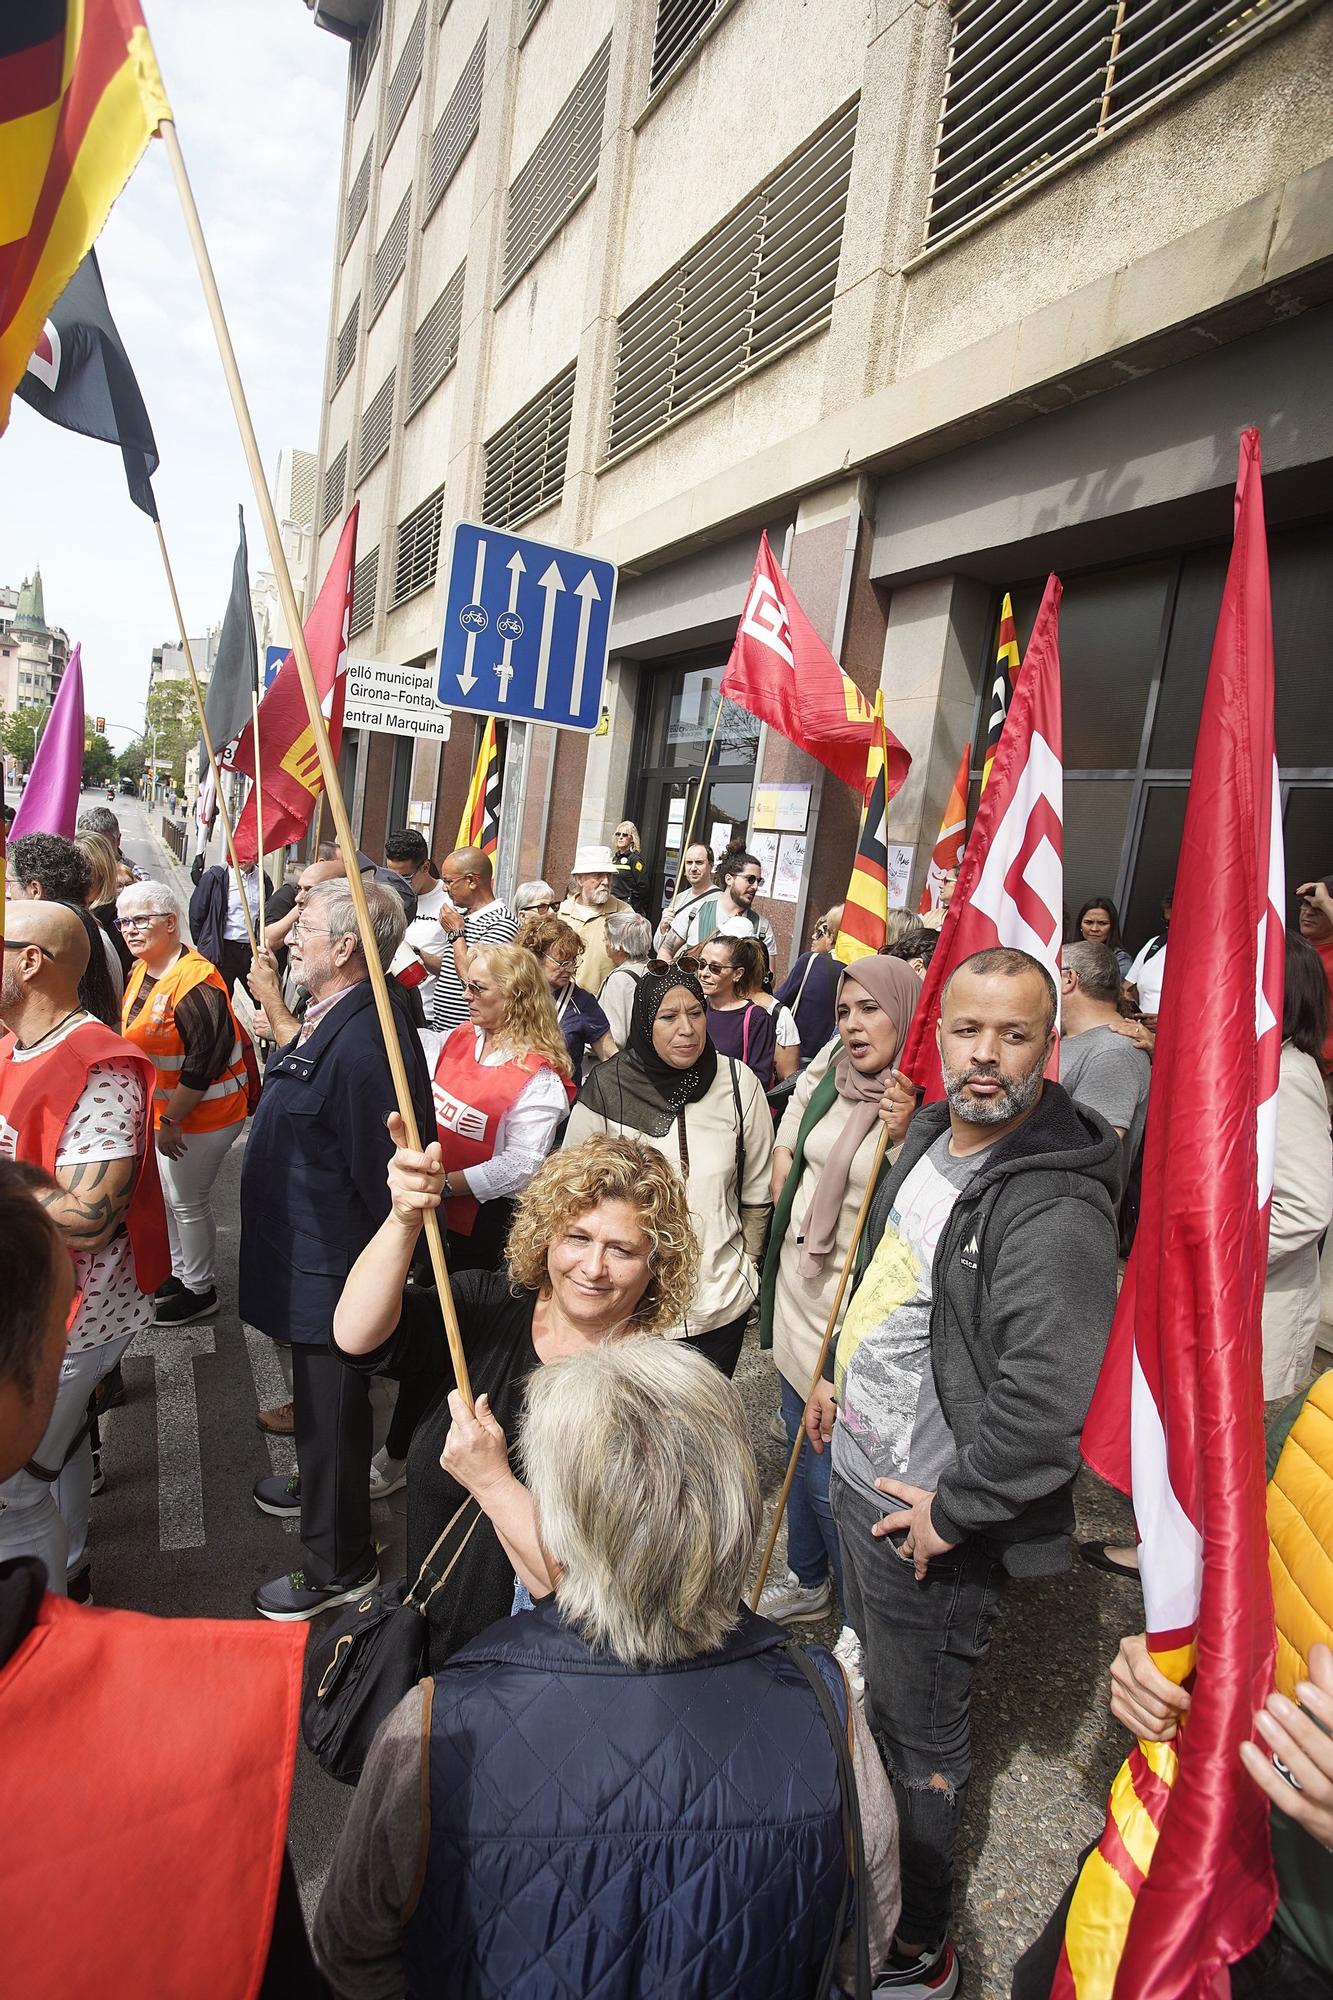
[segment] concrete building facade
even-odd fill
[[[621,565],[604,735],[511,729],[505,758],[510,873],[562,879],[578,837],[603,840],[622,814],[637,820],[662,890],[695,785],[762,528],[813,622],[913,754],[912,773],[890,810],[890,838],[911,850],[905,893],[914,904],[962,747],[979,740],[1002,591],[1012,590],[1022,642],[1050,567],[1063,575],[1067,902],[1115,894],[1131,941],[1150,931],[1172,871],[1228,537],[1239,430],[1263,430],[1278,653],[1279,754],[1292,879],[1333,869],[1333,704],[1326,698],[1333,619],[1333,10],[1317,1],[871,0],[856,8],[756,0],[311,0],[317,23],[349,39],[348,94],[317,488],[315,574],[322,575],[352,500],[361,504],[352,651],[431,672],[447,580],[440,563],[452,521],[472,517],[586,548]],[[706,838],[748,831],[782,895],[767,904],[784,948],[846,886],[859,800],[796,747],[729,710],[698,817]],[[348,786],[365,847],[412,815],[432,822],[437,853],[452,839],[476,738],[460,717],[442,748],[377,735],[346,746]],[[787,833],[766,827],[774,785],[786,786]]]
[[[19,589],[0,588],[0,710],[11,712],[23,707],[50,708],[68,660],[69,642],[65,630],[46,624],[42,579],[39,566]]]

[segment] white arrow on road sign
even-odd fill
[[[162,1551],[205,1546],[200,1446],[194,1364],[196,1357],[215,1353],[213,1330],[207,1328],[151,1327],[139,1331],[127,1361],[151,1359],[155,1373],[158,1456],[159,1513],[159,1541]]]
[[[546,697],[552,635],[557,595],[565,590],[564,580],[556,562],[552,561],[539,580],[539,586],[545,594],[534,702],[538,709],[543,707]]]
[[[478,681],[472,665],[478,631],[484,628],[485,619],[484,614],[478,623],[470,623],[467,634],[464,671],[456,676],[463,693],[469,693]],[[484,586],[486,543],[484,539],[478,539],[476,550],[471,606],[479,606]]]
[[[499,700],[507,703],[510,683],[513,675],[512,648],[516,638],[522,636],[522,621],[517,618],[517,604],[521,578],[527,569],[519,551],[515,550],[506,566],[511,574],[507,614],[508,628],[504,630],[504,640],[502,657],[495,670],[499,684]],[[497,620],[497,630],[503,629],[501,622]]]
[[[588,571],[574,591],[581,599],[576,643],[570,705],[572,713],[576,716],[581,712],[584,679],[592,602],[601,602],[601,595],[592,572]]]

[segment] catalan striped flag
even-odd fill
[[[874,707],[862,813],[855,860],[844,903],[842,923],[832,955],[846,965],[879,951],[886,941],[888,905],[887,805],[890,797],[888,739],[883,713],[883,696],[878,693]]]
[[[460,822],[456,846],[477,848],[489,856],[494,856],[498,843],[501,773],[494,717],[488,717],[482,735],[477,758]]]
[[[1012,697],[1014,680],[1021,664],[1010,594],[1006,592],[1002,599],[986,746],[984,751],[982,785],[983,792],[988,781]]]
[[[1275,1901],[1266,1803],[1237,1756],[1273,1681],[1274,1627],[1266,1534],[1261,1317],[1273,1176],[1285,965],[1283,856],[1274,728],[1274,663],[1258,432],[1242,435],[1232,551],[1203,702],[1176,881],[1177,891],[1144,1149],[1142,1213],[1106,1357],[1083,1436],[1083,1456],[1108,1480],[1133,1494],[1149,1653],[1163,1674],[1190,1689],[1190,1710],[1172,1744],[1138,1742],[1113,1784],[1105,1830],[1074,1888],[1051,2000],[1191,2000],[1213,1994],[1220,1970],[1249,1951],[1269,1925]],[[1198,1000],[1206,994],[1208,1029],[1199,1034]]]
[[[919,902],[918,914],[927,916],[940,908],[942,892],[947,874],[959,870],[966,842],[966,809],[970,764],[970,747],[964,747],[944,812]]]
[[[151,136],[172,115],[137,0],[14,0],[0,9],[0,433],[8,424],[12,394],[42,336],[47,316],[92,245]]]

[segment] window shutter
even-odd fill
[[[708,24],[719,10],[723,0],[658,0],[650,75],[650,91],[654,91],[698,42]]]
[[[425,0],[421,1],[389,83],[383,152],[387,156],[421,76],[425,28]]]
[[[358,484],[387,449],[391,432],[393,402],[397,370],[391,370],[378,391],[364,409],[361,422],[356,474]]]
[[[427,200],[423,223],[428,220],[477,134],[484,81],[486,32],[484,28],[433,131],[430,151]]]
[[[457,360],[466,264],[461,264],[416,330],[412,344],[406,417],[414,415]]]
[[[357,562],[354,568],[352,601],[349,622],[349,638],[356,636],[373,625],[375,617],[377,576],[379,551],[378,546]]]
[[[405,517],[398,528],[390,608],[395,607],[433,582],[437,573],[444,491],[441,487],[437,492]]]
[[[368,208],[373,143],[368,147],[346,198],[342,248],[344,258],[351,245]]]
[[[513,525],[557,499],[563,488],[568,447],[575,372],[573,364],[546,389],[497,432],[485,446],[485,477],[482,513],[485,523],[501,527]]]
[[[359,329],[360,298],[358,294],[336,338],[334,381],[333,385],[335,392],[351,369],[354,363]]]
[[[341,512],[344,504],[348,450],[345,442],[325,469],[320,524],[321,533]]]
[[[595,182],[604,118],[610,47],[608,36],[509,189],[501,286],[507,289],[533,261]]]

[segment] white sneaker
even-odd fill
[[[370,1467],[369,1490],[371,1501],[384,1499],[406,1486],[406,1461],[393,1458],[383,1448],[373,1456]]]
[[[853,1696],[859,1699],[864,1697],[864,1655],[860,1640],[852,1627],[844,1625],[832,1650],[845,1674]]]
[[[757,1608],[759,1615],[781,1623],[817,1623],[827,1615],[832,1601],[831,1583],[827,1575],[817,1587],[803,1587],[794,1573],[789,1569],[784,1580],[768,1584],[761,1594]]]

